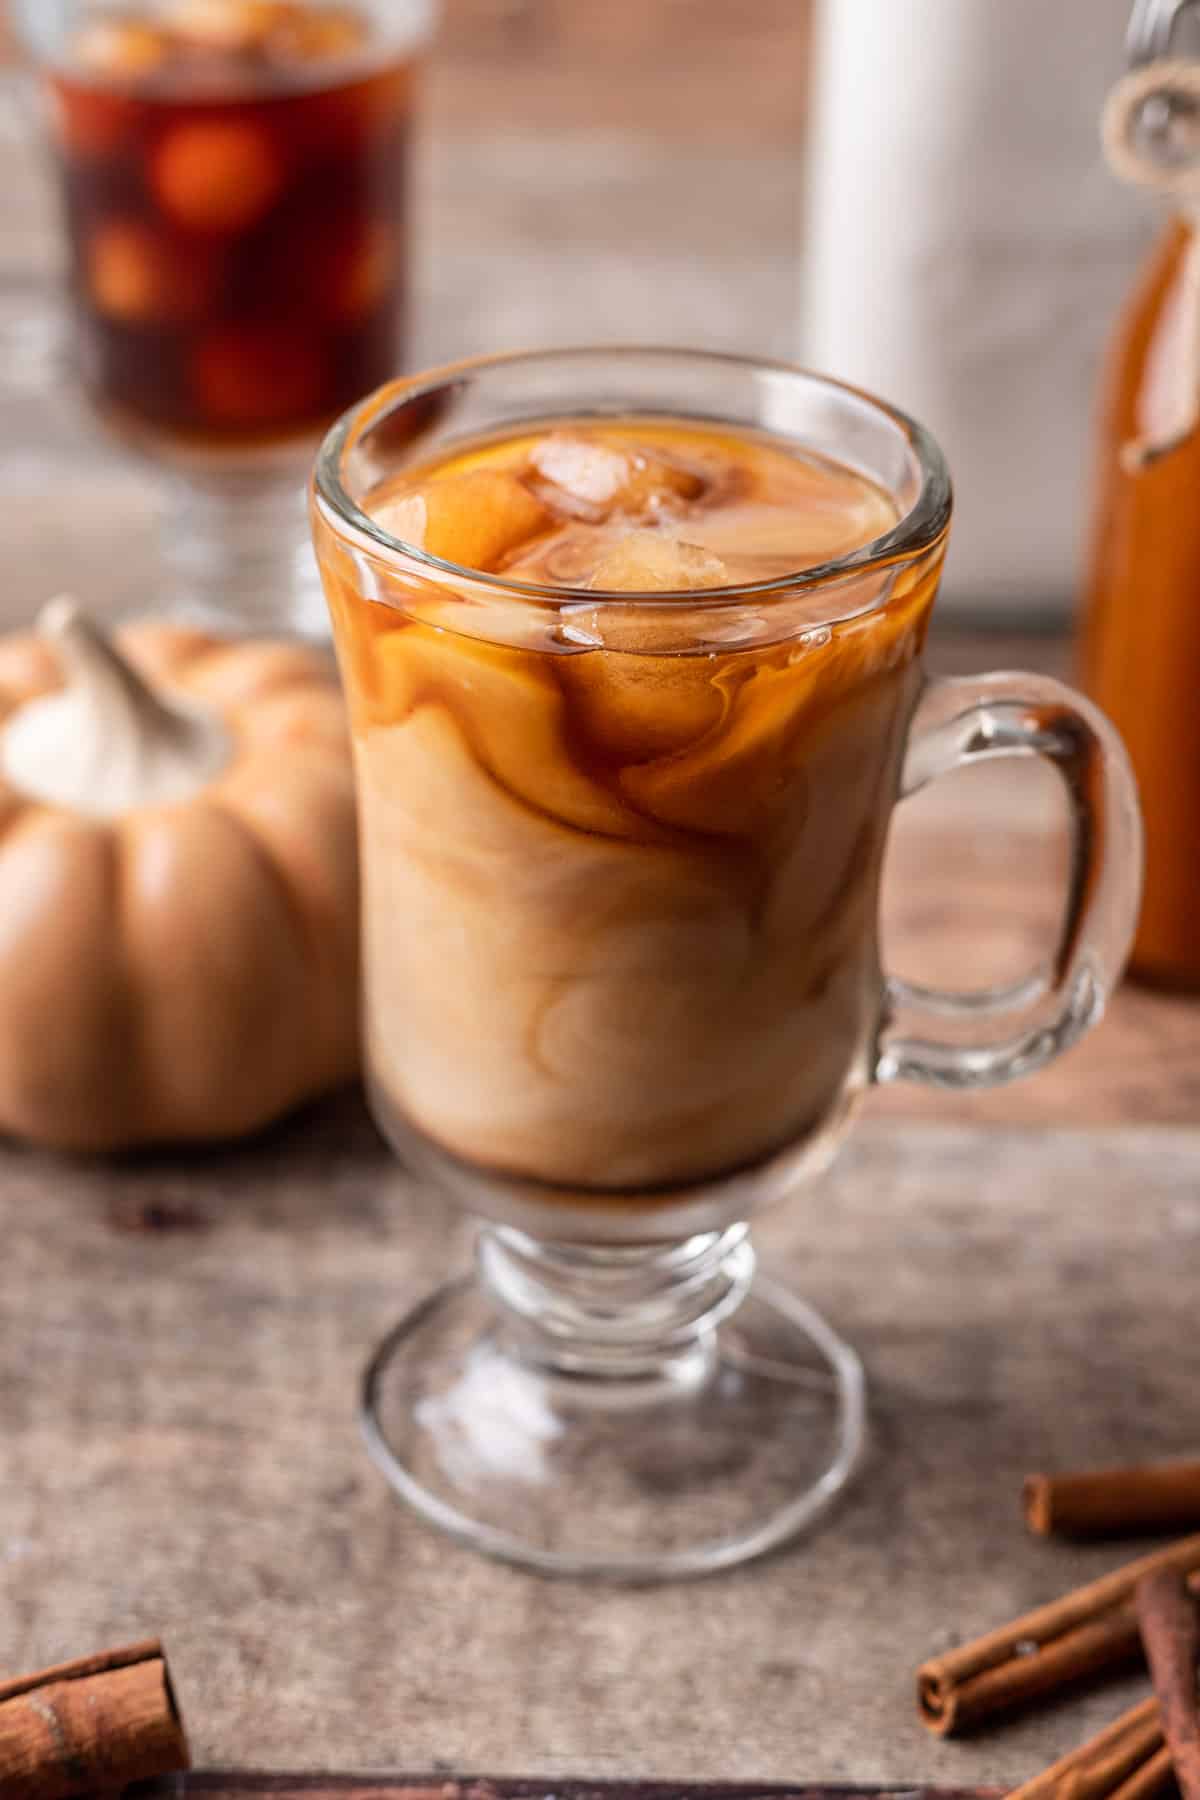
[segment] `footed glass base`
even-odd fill
[[[297,463],[277,470],[247,464],[229,472],[200,471],[170,474],[162,544],[167,583],[165,611],[180,621],[237,635],[282,634],[329,642],[330,629],[307,521],[307,496],[303,466]]]
[[[543,1246],[507,1230],[487,1230],[481,1238],[479,1275],[444,1287],[409,1312],[379,1347],[365,1374],[361,1420],[372,1456],[397,1491],[430,1521],[477,1550],[546,1573],[638,1583],[702,1575],[760,1556],[812,1524],[845,1485],[859,1460],[865,1437],[864,1377],[857,1355],[803,1302],[757,1275],[743,1226],[667,1250],[595,1252]]]

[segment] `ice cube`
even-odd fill
[[[400,249],[393,229],[379,220],[355,224],[330,240],[315,246],[306,259],[313,278],[314,297],[324,317],[338,325],[356,325],[384,303],[399,269]]]
[[[307,63],[330,61],[352,55],[363,47],[370,37],[370,27],[366,18],[356,8],[338,6],[318,11],[307,7],[296,7],[291,16],[281,21],[270,31],[266,45],[269,54],[284,61]]]
[[[709,735],[717,726],[728,703],[706,654],[685,654],[696,647],[697,627],[688,606],[649,609],[597,601],[589,613],[580,609],[567,623],[565,633],[572,641],[593,641],[604,648],[564,659],[561,675],[580,735],[607,760],[632,764],[673,756]],[[611,535],[586,584],[598,592],[673,594],[721,586],[725,579],[724,565],[709,553],[657,531],[628,531],[614,541]]]
[[[429,510],[425,494],[419,491],[413,491],[377,504],[368,501],[366,509],[376,524],[402,543],[420,550],[429,550],[428,537]],[[442,554],[431,550],[430,554]]]
[[[86,283],[92,300],[100,314],[127,324],[150,323],[179,323],[202,314],[214,290],[215,264],[200,251],[180,249],[138,219],[116,219],[100,226],[88,239],[85,250]]]
[[[534,447],[530,459],[534,472],[549,487],[548,500],[560,510],[588,519],[602,520],[615,511],[637,517],[652,518],[664,510],[677,509],[680,503],[697,497],[705,483],[696,473],[641,447],[620,450],[578,433],[552,432]]]
[[[140,106],[134,94],[109,86],[85,87],[75,81],[69,85],[52,82],[48,90],[51,129],[66,152],[91,163],[120,154],[136,140]]]
[[[567,697],[575,737],[609,764],[636,765],[674,755],[707,738],[719,725],[729,702],[713,678],[713,666],[708,655],[658,655],[652,649],[656,634],[646,630],[642,639],[647,648],[629,652],[608,647],[609,621],[601,616],[592,621],[606,647],[561,658],[559,677]]]
[[[75,59],[89,71],[116,79],[135,79],[156,70],[169,54],[167,37],[150,23],[118,17],[97,18],[82,27],[72,42]]]
[[[583,509],[585,516],[602,516],[613,505],[627,478],[628,464],[625,455],[604,445],[566,433],[553,433],[535,446],[530,459],[539,476],[559,492],[553,497],[569,511],[572,503]]]
[[[151,179],[158,202],[171,220],[189,230],[218,233],[243,231],[257,222],[279,196],[287,177],[282,154],[268,129],[244,119],[185,120],[169,129],[161,139],[153,159]]]
[[[630,531],[612,544],[595,564],[587,584],[592,591],[685,591],[715,588],[726,584],[728,579],[725,565],[719,557],[700,546],[653,531]]]
[[[612,529],[579,522],[559,526],[505,561],[504,572],[526,582],[540,585],[585,588],[598,561],[616,539]]]
[[[387,533],[449,562],[484,572],[494,570],[498,561],[509,551],[546,528],[551,516],[524,484],[506,471],[484,468],[438,477],[420,484],[390,483],[367,499],[364,509]]]
[[[256,51],[264,45],[272,32],[288,22],[302,9],[292,0],[178,0],[167,15],[167,22],[177,36],[204,49],[228,54]]]
[[[257,326],[225,326],[209,332],[196,345],[189,376],[197,406],[207,422],[218,426],[267,429],[299,425],[319,416],[329,405],[329,369],[316,340],[300,328],[278,324]]]
[[[710,680],[724,695],[720,724],[664,761],[643,760],[622,770],[621,787],[651,817],[686,829],[738,833],[765,826],[794,799],[791,785],[796,758],[795,741],[805,707],[811,703],[816,678],[799,667],[718,657],[710,663]],[[681,676],[708,659],[680,657]]]
[[[707,509],[694,521],[694,537],[736,570],[735,579],[747,581],[771,579],[808,568],[845,554],[891,528],[896,515],[884,496],[860,483],[860,492],[844,497],[840,494],[807,496],[798,504],[745,503]]]

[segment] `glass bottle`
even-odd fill
[[[1116,326],[1098,419],[1099,467],[1082,628],[1084,685],[1120,730],[1140,783],[1146,838],[1146,891],[1130,967],[1143,978],[1166,986],[1200,990],[1200,427],[1178,428],[1190,402],[1200,317],[1199,272],[1200,170],[1194,203],[1179,199]],[[1164,5],[1147,0],[1135,10],[1131,39],[1134,63],[1162,55],[1183,9],[1176,0]],[[1158,99],[1157,130],[1166,137],[1170,99]],[[1178,129],[1171,152],[1176,178],[1181,167]],[[1186,191],[1179,179],[1162,184],[1146,182]]]

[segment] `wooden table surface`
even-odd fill
[[[507,1780],[485,1776],[466,1783],[442,1782],[431,1788],[426,1779],[416,1783],[404,1777],[385,1779],[347,1775],[266,1775],[229,1771],[173,1776],[137,1787],[137,1800],[186,1800],[192,1796],[207,1795],[209,1800],[299,1800],[1000,1800],[996,1788],[855,1789],[842,1786],[765,1786],[761,1784],[721,1784],[554,1782],[552,1790],[538,1780]]]
[[[858,1132],[832,1175],[761,1225],[763,1255],[863,1348],[872,1384],[875,1455],[851,1497],[810,1545],[712,1582],[645,1595],[550,1584],[477,1561],[412,1520],[370,1470],[353,1426],[355,1386],[365,1354],[402,1307],[465,1259],[469,1232],[384,1152],[356,1098],[348,1096],[230,1152],[89,1164],[0,1147],[0,1671],[18,1671],[161,1631],[167,1640],[199,1763],[208,1767],[380,1769],[968,1785],[1016,1781],[1115,1713],[1136,1682],[1100,1690],[968,1745],[934,1743],[915,1724],[911,1675],[919,1658],[1030,1606],[1122,1553],[1033,1544],[1020,1529],[1016,1494],[1026,1469],[1195,1450],[1194,1268],[1200,1239],[1200,1014],[1195,1003],[1126,987],[1099,1032],[1053,1070],[1019,1087],[959,1098],[904,1088],[871,1096]],[[803,21],[782,2],[747,7],[748,36],[716,59],[681,52],[686,78],[656,110],[654,78],[673,42],[655,8],[499,5],[458,9],[455,60],[440,67],[418,181],[417,356],[423,361],[510,343],[641,337],[787,352],[793,345]],[[0,524],[4,553],[0,624],[26,619],[41,598],[71,584],[104,613],[154,604],[159,493],[91,431],[64,379],[55,230],[12,108],[0,134]],[[1063,854],[1059,798],[1035,770],[960,777],[901,810],[886,881],[887,960],[909,975],[974,982],[1015,972],[1049,924]],[[1060,638],[979,638],[954,629],[934,638],[933,667],[1068,666]],[[601,98],[583,121],[568,72],[587,54]],[[669,140],[644,128],[670,110]]]

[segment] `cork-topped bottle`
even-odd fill
[[[1200,990],[1200,236],[1200,62],[1183,62],[1171,37],[1185,8],[1176,0],[1143,0],[1136,9],[1130,41],[1136,67],[1112,95],[1105,127],[1109,156],[1118,174],[1166,197],[1171,212],[1115,331],[1099,417],[1099,467],[1083,620],[1083,674],[1087,689],[1121,732],[1138,776],[1146,837],[1145,897],[1130,965],[1138,975],[1166,986]]]
[[[1154,425],[1157,391],[1176,359],[1172,339],[1181,329],[1194,227],[1180,216],[1171,221],[1156,247],[1117,331],[1101,418],[1101,468],[1091,552],[1083,642],[1085,686],[1121,732],[1139,780],[1146,838],[1145,897],[1130,966],[1141,975],[1175,986],[1200,987],[1200,430],[1136,467],[1123,452]]]

